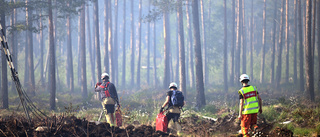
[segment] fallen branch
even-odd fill
[[[7,135],[0,129],[1,132],[7,137]]]

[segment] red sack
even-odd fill
[[[156,131],[158,131],[158,130],[163,132],[167,132],[168,125],[168,121],[166,115],[162,114],[165,112],[163,111],[157,115],[156,122]]]
[[[116,123],[118,127],[122,126],[122,119],[121,110],[119,109],[117,109],[115,113],[116,121]]]

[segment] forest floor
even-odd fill
[[[68,106],[69,95],[64,97],[60,93],[58,105],[59,106],[57,112],[49,111],[45,112],[48,116],[45,120],[32,119],[30,125],[24,115],[23,111],[13,111],[14,107],[9,111],[0,108],[0,137],[9,136],[36,136],[40,137],[49,136],[89,136],[94,137],[102,136],[127,137],[146,136],[150,137],[171,136],[177,136],[171,128],[172,121],[169,124],[168,134],[160,131],[155,131],[155,118],[158,112],[160,104],[164,102],[165,93],[159,93],[155,91],[151,92],[142,91],[134,93],[126,92],[121,93],[122,97],[123,126],[119,127],[112,127],[103,120],[101,122],[97,122],[98,117],[101,110],[99,101],[89,101],[85,103],[81,102],[78,97],[74,98],[72,102],[76,100],[80,103]],[[289,92],[273,93],[267,90],[259,92],[263,100],[263,113],[258,116],[258,123],[259,129],[255,136],[267,136],[271,137],[282,136],[320,136],[320,102],[310,102],[299,94]],[[222,136],[231,137],[239,136],[240,124],[237,118],[238,106],[237,94],[225,94],[215,91],[211,91],[206,94],[206,99],[209,100],[205,108],[197,109],[192,106],[193,102],[189,102],[181,115],[180,122],[182,129],[182,136],[194,136],[198,137],[209,136],[218,137]],[[44,110],[46,100],[34,100],[34,103],[39,106]],[[13,102],[19,102],[16,97],[9,98]],[[90,106],[85,106],[82,104],[90,104]],[[190,95],[189,98],[194,98]]]

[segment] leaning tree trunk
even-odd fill
[[[298,0],[298,19],[299,35],[299,60],[300,58],[299,62],[300,70],[299,69],[300,85],[300,91],[304,91],[304,69],[303,71],[304,67],[304,59],[303,59],[304,57],[303,52],[304,54],[303,45],[304,45],[303,38],[303,32],[302,19],[301,12],[302,14],[301,8],[302,8],[301,4],[301,0]]]
[[[312,59],[312,54],[311,35],[312,29],[311,31],[312,26],[311,25],[312,7],[312,2],[311,0],[307,0],[306,3],[306,40],[305,46],[306,56],[305,54],[306,60],[306,71],[305,69],[306,75],[306,91],[309,92],[309,99],[313,102],[315,101],[314,92],[314,83]]]
[[[137,40],[138,44],[137,43],[138,47],[138,56],[137,71],[137,82],[136,86],[139,90],[140,88],[140,72],[141,68],[140,70],[141,66],[141,22],[142,6],[141,8],[142,4],[142,0],[139,0],[139,16],[138,20],[139,18],[138,27],[138,42]]]
[[[8,86],[7,69],[7,62],[6,57],[4,53],[5,52],[1,52],[1,56],[2,60],[1,58],[2,71],[1,76],[2,76],[1,81],[1,86],[2,100],[2,104],[3,104],[2,108],[5,109],[9,109],[9,105],[8,92]],[[4,12],[1,12],[0,15],[0,21],[4,34],[2,35],[6,35],[5,15]],[[2,11],[1,8],[0,11]],[[2,49],[2,46],[1,47]]]
[[[53,26],[52,9],[52,4],[51,0],[48,0],[49,7],[48,10],[49,20],[48,18],[49,26],[48,24],[49,28],[49,63],[48,80],[50,84],[48,84],[48,90],[50,93],[50,108],[51,110],[55,110],[56,102],[55,104],[56,88],[55,65],[55,48],[54,43]]]
[[[185,65],[185,54],[184,37],[183,15],[182,8],[182,0],[179,0],[178,3],[177,9],[178,21],[178,30],[179,50],[179,76],[180,86],[181,92],[182,90],[186,99],[187,96],[186,88]]]
[[[189,6],[189,0],[187,0],[186,3],[186,12],[187,22],[188,36],[188,40],[189,38],[188,43],[190,52],[189,55],[189,65],[190,67],[189,71],[190,69],[189,75],[190,73],[190,82],[189,84],[191,88],[194,88],[195,81],[193,80],[195,80],[194,71],[194,60],[193,62],[194,58],[193,51],[194,51],[193,44],[192,32],[191,25],[191,20]]]
[[[228,79],[227,70],[228,72],[227,65],[228,58],[227,51],[228,47],[227,42],[227,13],[226,0],[224,0],[224,58],[223,71],[224,75],[223,73],[224,81],[224,91],[227,92],[228,92],[228,81],[227,77]]]
[[[278,88],[279,88],[281,79],[281,76],[282,72],[281,74],[282,64],[282,51],[283,47],[282,44],[283,40],[282,42],[283,27],[283,23],[284,19],[283,15],[284,11],[283,13],[284,7],[284,0],[282,0],[282,6],[280,11],[281,11],[280,23],[279,34],[279,44],[278,57],[276,73],[276,80],[275,87]]]
[[[126,86],[126,78],[125,80],[126,76],[126,0],[124,0],[123,11],[123,22],[124,20],[123,25],[123,34],[122,39],[123,37],[122,43],[123,41],[122,50],[122,57],[123,55],[122,64],[122,77],[121,81],[122,80],[121,84],[124,89]]]
[[[194,41],[195,59],[196,73],[196,87],[197,93],[196,97],[197,107],[200,108],[206,105],[204,89],[203,76],[203,71],[202,66],[203,68],[202,61],[201,47],[200,34],[198,10],[198,0],[192,0],[192,6],[193,24],[193,36],[195,39]]]
[[[289,20],[288,22],[289,18],[289,12],[288,14],[289,8],[289,0],[286,0],[286,32],[285,36],[286,48],[286,61],[285,76],[285,83],[288,83],[289,81]]]
[[[276,83],[274,81],[275,63],[275,55],[276,51],[275,53],[276,41],[276,33],[277,15],[278,7],[277,9],[278,2],[277,4],[278,0],[274,0],[275,7],[274,11],[273,24],[272,39],[271,55],[271,62],[270,77],[270,83],[272,84]]]
[[[133,87],[134,87],[134,74],[135,70],[134,72],[135,56],[135,39],[134,34],[135,36],[134,29],[135,29],[134,26],[134,3],[135,2],[131,1],[131,37],[130,41],[131,51],[131,59],[130,57],[131,61],[130,59],[131,66],[130,64],[131,72],[131,81],[130,79],[131,83],[130,86]]]
[[[262,37],[262,41],[261,56],[262,54],[261,59],[261,64],[260,79],[260,83],[264,83],[264,76],[265,60],[265,45],[266,45],[265,43],[266,39],[265,41],[266,37],[266,0],[264,0],[263,18],[263,24]]]
[[[81,29],[80,32],[81,41],[80,46],[80,70],[81,70],[80,74],[81,84],[80,82],[81,88],[82,98],[85,99],[86,99],[88,95],[87,94],[87,85],[86,68],[86,48],[85,33],[85,29]],[[84,3],[81,7],[80,18],[80,28],[85,28],[85,5]]]

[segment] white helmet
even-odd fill
[[[246,74],[242,74],[240,77],[240,82],[242,82],[244,80],[248,80],[249,81],[250,80],[248,75]]]
[[[102,79],[106,78],[104,77],[109,77],[109,74],[107,73],[102,73],[101,78]]]
[[[178,87],[176,83],[174,82],[172,82],[171,84],[170,82],[169,89],[173,87],[177,88]]]

